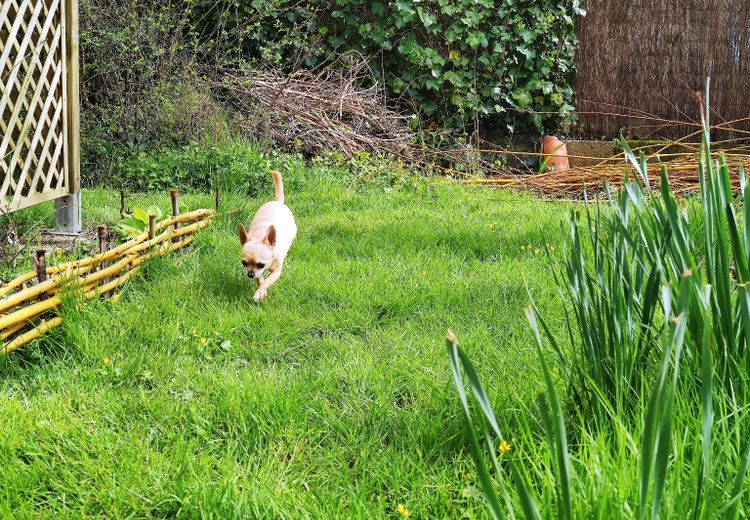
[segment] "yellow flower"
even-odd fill
[[[539,250],[538,248],[534,250],[535,254],[539,255],[540,253],[540,248]]]
[[[511,451],[511,445],[505,440],[503,440],[500,444],[498,448],[499,449],[500,453],[504,454],[510,451]]]
[[[461,54],[459,50],[451,50],[449,53],[449,59],[452,60],[456,60],[460,59]]]
[[[208,342],[208,339],[204,337],[201,337],[200,339],[200,343],[202,346],[206,346]]]
[[[109,358],[105,356],[102,360],[102,363],[105,365],[109,365],[110,363],[110,358]]]
[[[403,504],[399,504],[397,508],[397,512],[403,517],[407,517],[411,514],[409,512]]]

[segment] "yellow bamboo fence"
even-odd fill
[[[102,246],[102,235],[100,227],[100,253],[91,257],[52,266],[45,266],[44,254],[38,254],[36,270],[19,276],[0,288],[0,354],[7,354],[40,337],[50,330],[61,325],[63,318],[55,314],[65,301],[82,301],[104,297],[119,300],[118,290],[134,275],[138,272],[146,261],[178,251],[193,242],[195,233],[209,225],[217,213],[213,210],[201,209],[156,222],[152,217],[148,230],[121,245],[108,249]],[[175,196],[173,192],[173,205],[176,214]]]

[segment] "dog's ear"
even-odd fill
[[[242,224],[238,224],[238,232],[241,245],[243,245],[248,242],[248,239],[247,234],[245,228]]]
[[[276,242],[276,231],[275,226],[271,225],[268,230],[265,240],[266,243],[271,246],[275,246]]]

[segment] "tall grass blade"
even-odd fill
[[[450,363],[454,379],[463,408],[466,433],[469,440],[472,455],[489,509],[494,519],[501,519],[505,517],[498,499],[475,432],[468,400],[460,370],[460,353],[455,335],[450,331],[446,339]],[[486,425],[482,421],[482,429],[486,432]]]
[[[533,308],[527,308],[525,313],[535,335],[537,352],[544,375],[552,417],[550,418],[544,413],[545,423],[550,438],[554,437],[554,445],[550,446],[550,450],[554,455],[556,462],[554,466],[561,502],[558,513],[559,518],[568,519],[572,518],[570,466],[567,439],[562,408],[558,398],[553,379],[544,357],[542,340]],[[546,410],[546,406],[542,401],[539,406]]]

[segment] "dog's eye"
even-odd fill
[[[261,269],[265,267],[265,263],[257,263],[257,268]]]
[[[248,266],[248,262],[246,260],[242,260],[242,265],[246,267]]]

